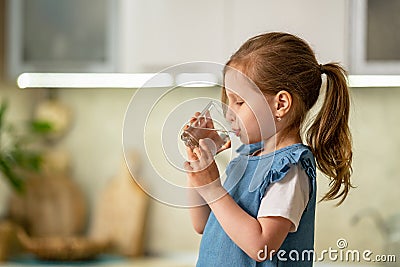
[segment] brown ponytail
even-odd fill
[[[327,85],[324,103],[318,115],[306,132],[306,140],[316,158],[317,166],[330,180],[330,190],[323,196],[322,200],[332,200],[341,198],[337,205],[341,204],[347,196],[352,185],[350,181],[352,157],[352,145],[348,122],[349,118],[350,100],[346,79],[346,71],[338,64],[333,62],[322,66],[318,63],[310,46],[302,39],[289,33],[271,32],[252,37],[243,44],[231,57],[226,65],[238,69],[250,77],[262,92],[266,95],[275,95],[282,90],[289,92],[293,98],[293,104],[288,119],[287,132],[292,131],[300,132],[307,113],[314,105],[319,97],[322,81],[321,74],[325,73],[327,77]],[[222,94],[222,100],[226,103],[225,89]]]
[[[337,205],[341,204],[347,196],[349,191],[352,186],[350,179],[352,171],[351,162],[352,164],[352,147],[351,136],[348,125],[350,104],[349,92],[346,79],[346,73],[344,69],[336,63],[331,63],[321,66],[321,71],[327,75],[327,83],[324,103],[319,113],[316,117],[313,123],[309,128],[306,133],[307,142],[311,148],[316,159],[318,168],[330,178],[330,189],[321,200],[332,200],[341,198]],[[344,188],[341,190],[342,184]]]

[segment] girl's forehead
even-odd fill
[[[262,93],[253,82],[246,76],[242,73],[233,69],[228,69],[224,76],[224,85],[226,92],[228,96],[232,96],[239,97],[245,100],[248,98],[258,97]]]
[[[240,96],[233,91],[228,89],[229,88],[225,88],[227,96],[230,97],[240,98]]]

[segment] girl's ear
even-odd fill
[[[274,113],[275,117],[280,118],[284,117],[289,111],[291,107],[292,101],[292,97],[290,93],[284,90],[282,90],[277,93],[274,98],[274,106],[275,108]]]

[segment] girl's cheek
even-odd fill
[[[238,114],[237,116],[238,112],[231,106],[228,106],[228,108],[226,114],[226,120],[230,122],[232,122],[236,120],[237,120]]]

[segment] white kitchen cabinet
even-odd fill
[[[231,35],[230,40],[227,40],[226,50],[231,53],[238,49],[241,44],[251,37],[259,33],[274,31],[278,31],[289,32],[297,35],[306,40],[312,47],[316,53],[318,60],[323,63],[330,61],[337,61],[346,63],[346,44],[347,40],[346,35],[342,33],[347,29],[347,21],[346,12],[342,12],[347,8],[348,1],[344,0],[329,1],[313,0],[300,1],[292,0],[231,0],[229,7],[230,11],[226,11],[227,21]]]
[[[224,63],[228,56],[225,43],[227,26],[225,22],[224,11],[226,0],[205,0],[201,1],[187,0],[153,0],[149,1],[137,0],[121,0],[119,10],[121,16],[119,22],[121,26],[119,31],[120,37],[119,49],[121,70],[125,72],[135,72],[139,71],[150,72],[158,71],[175,64],[192,61],[210,61]]]

